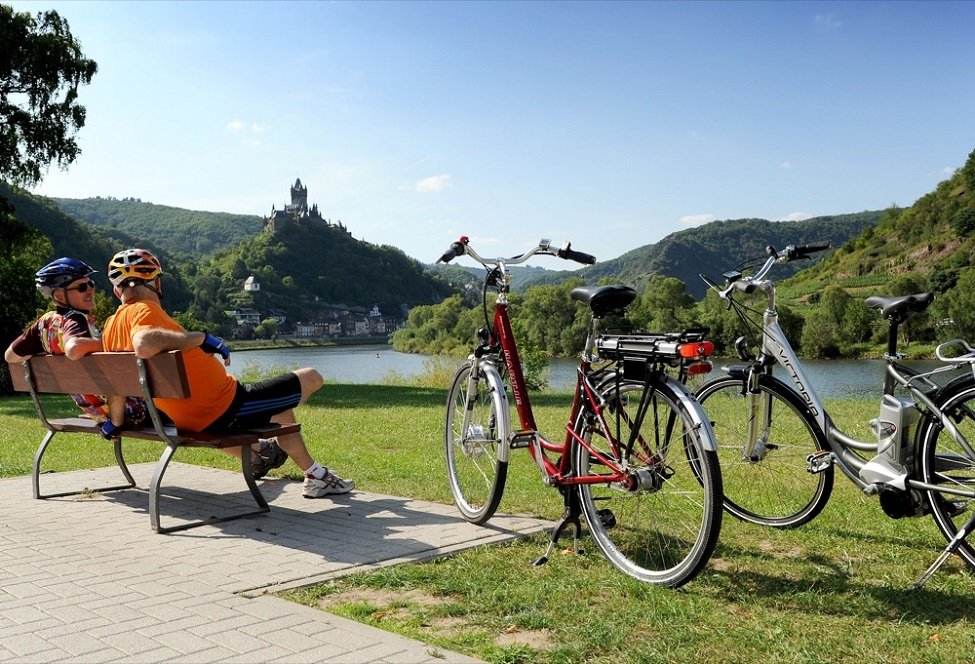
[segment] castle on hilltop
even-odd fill
[[[269,216],[263,218],[263,225],[264,231],[273,234],[284,232],[293,225],[308,225],[320,223],[337,228],[348,233],[347,228],[339,221],[336,225],[323,218],[316,203],[310,209],[307,202],[308,198],[307,189],[298,178],[290,190],[291,203],[286,205],[282,210],[277,210],[274,204]]]

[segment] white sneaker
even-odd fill
[[[351,491],[355,488],[355,482],[352,480],[345,480],[330,471],[321,479],[317,479],[311,475],[306,475],[303,487],[303,496],[306,498],[317,498],[329,495],[345,494]]]

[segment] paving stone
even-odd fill
[[[115,491],[86,498],[32,499],[29,477],[0,479],[0,662],[123,662],[135,664],[158,662],[329,662],[472,662],[476,660],[275,597],[272,593],[313,584],[358,571],[429,558],[548,529],[552,524],[521,516],[497,515],[487,529],[466,523],[452,506],[363,492],[312,501],[302,499],[300,483],[277,479],[263,481],[271,507],[270,514],[161,535],[150,530],[147,494],[142,490]],[[161,509],[165,524],[252,506],[239,473],[175,462],[169,466]],[[117,483],[118,468],[44,474],[44,492]],[[139,486],[147,486],[155,464],[130,465]]]

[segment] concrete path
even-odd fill
[[[271,507],[270,514],[161,535],[150,530],[147,493],[136,490],[34,501],[28,476],[0,480],[0,662],[472,662],[476,660],[275,597],[269,593],[306,586],[353,572],[405,562],[419,561],[545,529],[551,524],[535,519],[498,515],[484,528],[463,522],[453,506],[361,492],[319,500],[302,499],[300,483],[280,479],[260,482]],[[174,462],[167,473],[161,510],[164,526],[209,515],[254,507],[240,474]],[[106,486],[119,481],[121,473],[114,468],[42,475],[42,492]],[[140,487],[148,485],[154,463],[130,467]]]

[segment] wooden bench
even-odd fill
[[[35,453],[32,470],[33,498],[41,499],[81,494],[91,489],[42,495],[40,488],[41,465],[44,454],[56,433],[83,433],[101,436],[97,422],[85,416],[50,419],[45,413],[39,393],[71,394],[92,394],[142,397],[146,400],[151,424],[135,429],[123,429],[122,438],[114,441],[115,458],[125,478],[126,484],[95,489],[100,492],[138,488],[124,460],[122,449],[122,439],[136,439],[163,442],[166,446],[156,466],[148,489],[151,526],[156,532],[163,533],[267,513],[270,509],[253,476],[249,447],[260,439],[296,433],[301,430],[298,424],[272,424],[261,428],[217,434],[177,430],[171,425],[166,425],[152,401],[153,396],[179,399],[188,398],[190,394],[181,351],[171,351],[146,359],[139,359],[132,352],[95,353],[74,361],[64,356],[40,355],[32,357],[22,363],[10,364],[11,380],[16,390],[30,393],[38,416],[48,430]],[[258,506],[258,510],[205,519],[164,528],[160,521],[160,487],[167,467],[179,447],[241,448],[241,467],[244,480]]]

